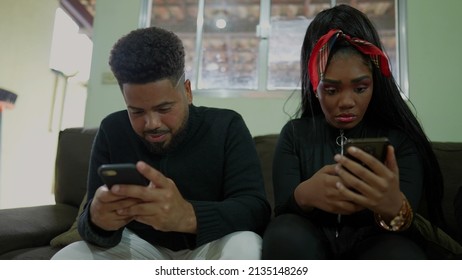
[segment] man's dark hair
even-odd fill
[[[109,64],[114,75],[118,82],[120,87],[125,83],[143,84],[150,82],[155,82],[164,79],[170,79],[174,85],[178,81],[184,72],[185,60],[185,56],[184,47],[181,40],[172,32],[156,27],[149,27],[135,30],[122,37],[116,42],[111,51],[109,60]]]

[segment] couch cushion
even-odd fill
[[[458,189],[458,191],[454,200],[455,216],[455,217],[457,224],[457,238],[462,245],[462,183],[461,185]]]
[[[51,239],[57,235],[69,229],[76,216],[78,209],[68,205],[58,204],[56,205],[51,205],[28,207],[9,209],[3,209],[0,213],[0,255],[15,250],[32,247],[43,246],[48,246]]]
[[[462,244],[462,237],[458,229],[461,225],[458,225],[455,217],[454,200],[459,188],[462,184],[462,143],[438,142],[432,142],[433,149],[438,160],[443,175],[444,185],[444,194],[442,206],[445,218],[448,224],[448,228],[444,230]]]
[[[50,260],[54,254],[56,254],[59,249],[58,248],[54,248],[50,246],[40,246],[42,247],[38,247],[23,249],[15,250],[2,255],[0,255],[0,259],[5,260]]]
[[[274,208],[274,198],[273,187],[272,174],[273,158],[276,145],[278,138],[279,134],[268,134],[270,135],[255,136],[254,140],[256,147],[257,153],[259,157],[261,165],[264,181],[267,198],[273,210]]]
[[[61,248],[66,246],[74,242],[82,240],[82,239],[78,231],[78,220],[82,212],[87,201],[87,195],[85,195],[83,199],[79,208],[79,210],[72,226],[66,231],[53,238],[50,242],[50,246],[57,248]]]
[[[462,246],[454,239],[439,228],[433,228],[430,222],[420,215],[416,214],[413,222],[409,230],[411,237],[422,245],[428,256],[432,259],[462,259]]]
[[[86,192],[87,178],[88,174],[89,162],[92,144],[97,131],[96,128],[87,129],[83,128],[69,128],[60,132],[59,137],[55,168],[55,181],[54,190],[56,203],[68,204],[78,208]]]

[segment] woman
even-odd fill
[[[282,129],[275,154],[273,169],[273,176],[275,196],[275,218],[266,231],[263,244],[263,259],[426,259],[425,251],[406,234],[413,220],[413,212],[418,209],[422,196],[430,211],[428,218],[436,224],[441,222],[442,175],[430,144],[419,123],[401,96],[397,85],[391,74],[387,57],[384,53],[376,30],[366,15],[348,5],[339,5],[318,14],[307,29],[301,53],[302,102],[298,118],[290,121]],[[349,138],[387,137],[389,141],[384,162],[359,149],[350,148],[345,152],[345,144]],[[347,152],[363,165],[343,155]]]

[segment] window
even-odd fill
[[[336,4],[349,4],[366,13],[376,26],[383,41],[383,44],[390,59],[393,73],[405,92],[407,91],[407,66],[405,62],[405,31],[403,19],[404,7],[403,1],[387,0],[336,0],[184,0],[152,0],[150,24],[165,28],[176,33],[184,42],[186,54],[186,75],[191,81],[196,93],[207,93],[213,96],[234,96],[291,92],[299,87],[300,51],[306,28],[317,13]]]
[[[60,130],[70,127],[83,126],[85,110],[87,91],[86,84],[89,78],[93,44],[90,38],[85,34],[79,33],[79,26],[67,12],[61,8],[56,9],[49,66],[55,76],[55,80],[52,97],[52,106],[50,111],[49,124],[49,131]]]

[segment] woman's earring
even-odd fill
[[[318,98],[318,95],[316,91],[315,93],[315,97]]]

